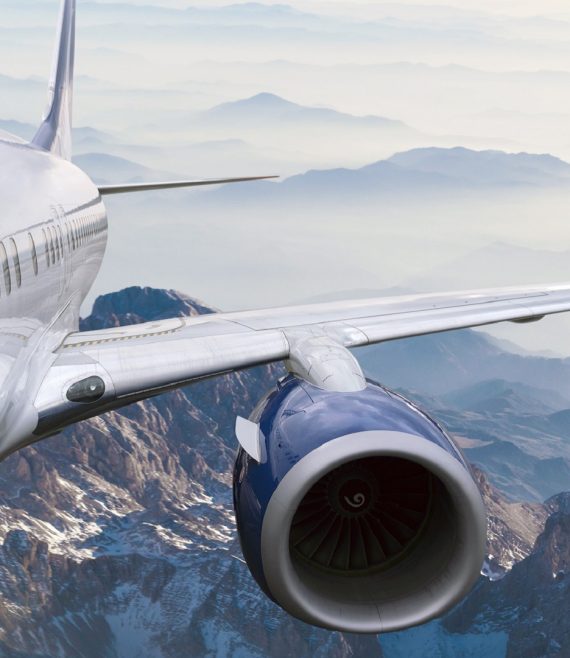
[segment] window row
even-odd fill
[[[104,214],[100,215],[91,215],[68,219],[63,225],[63,229],[58,225],[50,226],[42,229],[45,258],[47,267],[56,263],[64,256],[64,245],[66,242],[68,254],[85,244],[100,233],[106,228],[106,219]],[[33,254],[35,250],[35,245],[31,253]],[[33,270],[37,273],[35,265]]]
[[[61,224],[47,224],[40,228],[35,230],[36,238],[31,231],[27,233],[28,251],[34,275],[38,276],[40,268],[40,260],[43,256],[47,269],[62,260],[66,252],[70,254],[91,240],[105,230],[107,226],[106,215],[103,213],[72,218],[68,218]],[[8,238],[0,242],[0,261],[6,295],[10,295],[14,287],[19,289],[22,284],[22,271],[17,243],[14,238]]]
[[[10,264],[12,264],[14,269],[15,284],[18,288],[21,287],[22,279],[19,255],[16,243],[13,238],[10,238],[5,241],[0,242],[0,260],[2,264],[2,269],[6,293],[8,296],[12,290],[12,277]]]

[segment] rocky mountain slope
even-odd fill
[[[235,534],[230,485],[235,448],[233,425],[237,413],[246,414],[278,377],[276,369],[262,368],[205,382],[84,423],[13,456],[0,466],[0,656],[76,657],[247,656],[275,656],[306,655],[343,657],[382,655],[376,638],[361,638],[320,631],[292,620],[259,592],[241,558]],[[134,289],[100,299],[84,327],[98,327],[208,311],[202,304],[171,292]]]
[[[166,658],[173,656],[240,657],[330,656],[334,658],[392,656],[395,647],[370,637],[325,632],[295,621],[261,595],[242,560],[236,539],[231,500],[231,471],[236,448],[233,430],[236,414],[246,415],[282,373],[279,367],[265,367],[207,381],[77,425],[62,434],[19,452],[0,466],[0,655],[9,658],[69,657]],[[546,532],[562,541],[566,526],[556,520],[562,508],[557,498],[546,505],[514,503],[492,486],[481,471],[476,471],[490,514],[487,571],[492,578],[500,578],[516,563],[531,554],[521,565],[544,556],[542,574],[564,570],[566,558]],[[206,305],[172,291],[133,288],[100,298],[82,328],[91,329],[167,317],[211,312]],[[497,584],[483,580],[462,611],[456,611],[439,628],[454,638],[471,634],[484,605],[509,606],[507,585],[519,572],[517,565]],[[398,650],[409,648],[413,635],[403,634],[396,638]],[[553,513],[537,546],[538,553],[530,553],[549,513]]]
[[[503,576],[517,563],[528,556],[532,551],[535,541],[544,528],[550,509],[546,505],[515,502],[510,501],[498,490],[491,485],[483,472],[475,467],[474,473],[485,502],[488,518],[488,551],[487,558],[483,571],[491,580],[498,580]]]
[[[529,557],[513,567],[512,571],[497,584],[482,580],[472,594],[445,619],[444,626],[448,632],[466,634],[501,633],[509,636],[505,656],[522,658],[549,657],[560,657],[570,655],[570,628],[567,622],[567,607],[570,594],[570,582],[567,577],[570,561],[570,494],[566,493],[555,497],[546,503],[551,514]]]
[[[510,351],[483,333],[467,330],[418,337],[402,341],[392,341],[356,351],[368,375],[392,388],[401,389],[435,415],[455,436],[469,438],[463,444],[471,461],[481,467],[493,483],[514,499],[540,502],[570,487],[570,388],[570,360]]]

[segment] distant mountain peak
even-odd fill
[[[133,286],[120,291],[102,295],[96,299],[91,315],[81,321],[81,330],[86,331],[133,324],[175,317],[185,317],[212,313],[216,310],[207,306],[202,302],[174,290],[166,290],[147,287]]]
[[[276,13],[274,12],[291,13],[301,13],[292,6],[282,3],[269,4],[269,5],[258,2],[246,2],[237,4],[235,3],[229,4],[219,8],[222,10],[232,10],[237,9],[241,11],[249,11],[253,10],[258,11]]]
[[[489,161],[510,162],[511,164],[555,167],[566,170],[570,169],[570,165],[566,162],[555,156],[548,154],[538,154],[526,152],[513,153],[495,149],[477,150],[461,146],[456,146],[451,148],[439,147],[420,147],[396,154],[389,159],[390,162],[407,165],[416,165],[433,163],[435,161],[439,162],[443,159],[450,160],[471,161],[475,160],[479,162]]]
[[[328,107],[304,105],[291,101],[271,92],[261,92],[250,97],[227,102],[216,106],[205,112],[205,116],[209,118],[222,118],[226,120],[246,120],[258,122],[265,117],[272,119],[291,119],[299,125],[301,121],[306,120],[314,122],[340,122],[347,127],[361,126],[371,128],[389,128],[409,131],[417,134],[414,130],[401,121],[380,116],[371,115],[363,116],[350,114]]]
[[[302,109],[302,106],[287,100],[280,96],[269,92],[262,92],[250,97],[227,102],[212,108],[209,112],[218,112],[228,110],[232,110],[241,108],[266,110],[270,109],[274,110],[279,109]]]
[[[554,156],[546,154],[535,154],[523,152],[513,153],[496,150],[475,150],[458,146],[453,148],[431,147],[416,148],[396,154],[387,161],[408,170],[448,176],[472,184],[498,186],[527,185],[531,186],[565,184],[570,178],[570,164]]]
[[[273,103],[284,104],[292,105],[293,103],[276,94],[269,92],[261,92],[245,100],[267,103]]]

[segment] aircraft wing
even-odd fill
[[[412,295],[380,298],[178,318],[116,328],[70,334],[54,355],[54,361],[38,392],[35,403],[39,416],[38,434],[45,435],[70,423],[189,383],[197,379],[291,358],[292,346],[305,337],[325,339],[331,344],[349,348],[401,338],[507,321],[524,322],[537,320],[546,315],[570,310],[570,284],[548,287],[507,288],[456,293]],[[89,384],[97,381],[102,389],[82,399],[81,392]]]

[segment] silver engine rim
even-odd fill
[[[318,626],[359,633],[375,633],[393,631],[423,623],[440,615],[462,599],[470,589],[479,575],[485,552],[486,530],[486,513],[479,490],[463,464],[441,447],[419,436],[393,431],[368,431],[337,438],[312,452],[295,465],[278,486],[267,508],[262,528],[261,549],[264,574],[271,593],[279,605],[299,619]],[[289,532],[295,512],[306,494],[318,480],[332,470],[350,461],[373,456],[398,457],[408,459],[427,468],[441,481],[452,501],[457,520],[457,530],[453,554],[442,572],[414,592],[414,596],[376,604],[374,592],[364,593],[369,599],[360,603],[330,600],[309,587],[299,575],[290,555]],[[363,580],[359,586],[367,587]]]

